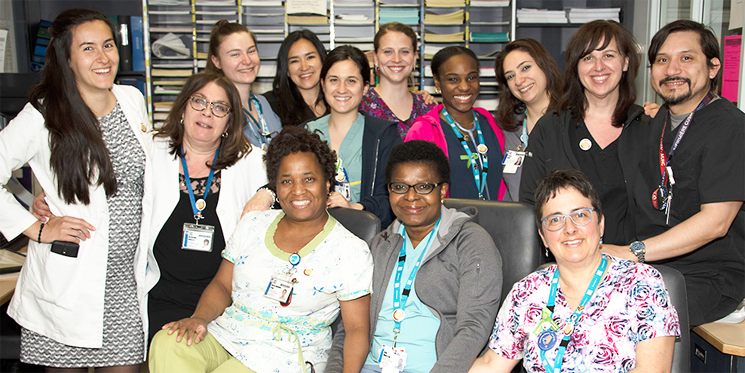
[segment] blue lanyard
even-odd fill
[[[181,159],[186,185],[195,219],[198,223],[199,219],[202,219],[201,212],[205,205],[203,205],[202,209],[198,208],[197,205],[191,183],[190,177],[189,177],[187,164],[185,160],[183,146],[182,144],[181,151]],[[214,174],[214,169],[210,169],[210,171],[204,194],[201,200],[205,201],[210,190]],[[218,147],[213,160],[213,165],[217,161],[219,153],[220,147]]]
[[[607,266],[608,260],[604,254],[602,260],[591,281],[586,292],[579,305],[572,315],[565,328],[563,337],[560,343],[553,367],[550,365],[545,356],[545,350],[541,350],[540,355],[545,367],[546,372],[551,373],[555,372],[560,372],[563,361],[563,356],[568,345],[571,335],[574,330],[574,326],[578,321],[584,310],[587,304],[592,297],[601,280]],[[551,312],[551,320],[552,318],[555,305],[555,300],[559,279],[559,271],[558,266],[553,277],[547,307]]]
[[[434,227],[427,237],[426,245],[421,246],[421,253],[414,266],[402,291],[401,290],[401,280],[406,258],[406,241],[408,236],[402,223],[399,233],[401,233],[404,239],[399,255],[397,267],[395,276],[393,292],[393,304],[394,334],[393,347],[395,348],[396,344],[396,340],[401,328],[401,324],[405,317],[405,307],[408,300],[412,285],[419,268],[424,257],[431,245],[433,237],[437,234],[439,228],[440,220],[439,218]]]
[[[469,160],[472,169],[474,180],[478,189],[480,199],[484,199],[484,192],[488,171],[488,163],[487,150],[483,136],[476,113],[473,111],[474,123],[478,136],[477,154],[481,163],[481,173],[479,173],[479,168],[472,152],[467,142],[461,132],[456,127],[454,121],[447,111],[447,110],[443,108],[443,116],[451,127],[457,137],[460,141]]]
[[[262,108],[260,103],[254,94],[251,93],[249,101],[249,110],[243,107],[243,110],[249,119],[248,122],[251,133],[263,147],[267,146],[270,140],[269,137],[270,133],[268,130]],[[250,114],[251,105],[252,103],[257,107],[258,120]]]
[[[529,140],[527,129],[527,120],[526,116],[523,120],[522,131],[522,133],[520,137],[521,144],[524,148],[522,150],[526,149],[528,145],[528,138]],[[522,149],[517,149],[520,150]]]

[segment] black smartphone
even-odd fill
[[[55,241],[52,243],[51,252],[59,254],[65,256],[76,258],[78,254],[79,244],[65,241]]]

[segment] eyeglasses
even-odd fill
[[[390,192],[397,194],[406,194],[412,186],[416,193],[420,195],[425,195],[429,194],[437,187],[443,183],[419,183],[412,185],[404,183],[397,182],[395,183],[390,183],[388,184]]]
[[[589,224],[592,220],[592,212],[595,208],[583,208],[575,211],[570,214],[564,215],[557,214],[555,215],[550,215],[541,219],[543,226],[550,231],[557,231],[563,228],[565,224],[565,220],[568,216],[576,226],[583,226]]]
[[[203,111],[209,106],[213,115],[220,118],[224,117],[229,114],[231,110],[230,106],[224,103],[220,102],[210,102],[205,98],[201,96],[197,95],[190,96],[190,104],[193,109],[197,111]]]

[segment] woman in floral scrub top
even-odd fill
[[[542,240],[555,256],[557,263],[533,273],[514,285],[498,315],[487,353],[476,361],[470,372],[509,372],[522,359],[526,372],[606,372],[626,372],[637,369],[646,371],[670,371],[675,337],[680,334],[679,320],[659,272],[650,266],[612,257],[600,252],[600,243],[604,228],[604,220],[598,196],[585,176],[577,170],[556,170],[542,180],[536,190],[536,214]]]

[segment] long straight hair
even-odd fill
[[[278,100],[280,109],[277,113],[281,121],[283,126],[297,126],[312,118],[305,116],[305,110],[306,104],[296,85],[288,76],[289,66],[289,52],[293,44],[298,41],[303,39],[308,41],[315,47],[320,59],[321,64],[325,61],[327,54],[323,45],[315,34],[311,31],[306,29],[292,31],[280,46],[277,58],[277,71],[273,81],[273,89]]]
[[[39,82],[30,89],[29,96],[30,103],[43,115],[48,132],[51,152],[50,167],[56,177],[59,196],[68,204],[79,202],[85,205],[90,204],[90,185],[103,186],[107,196],[116,195],[117,185],[112,163],[96,117],[84,101],[77,87],[74,73],[69,64],[74,28],[85,23],[99,21],[105,22],[114,38],[114,28],[107,18],[99,12],[85,9],[69,9],[59,14],[54,21],[51,30],[51,40],[47,48],[44,66],[42,70]]]

